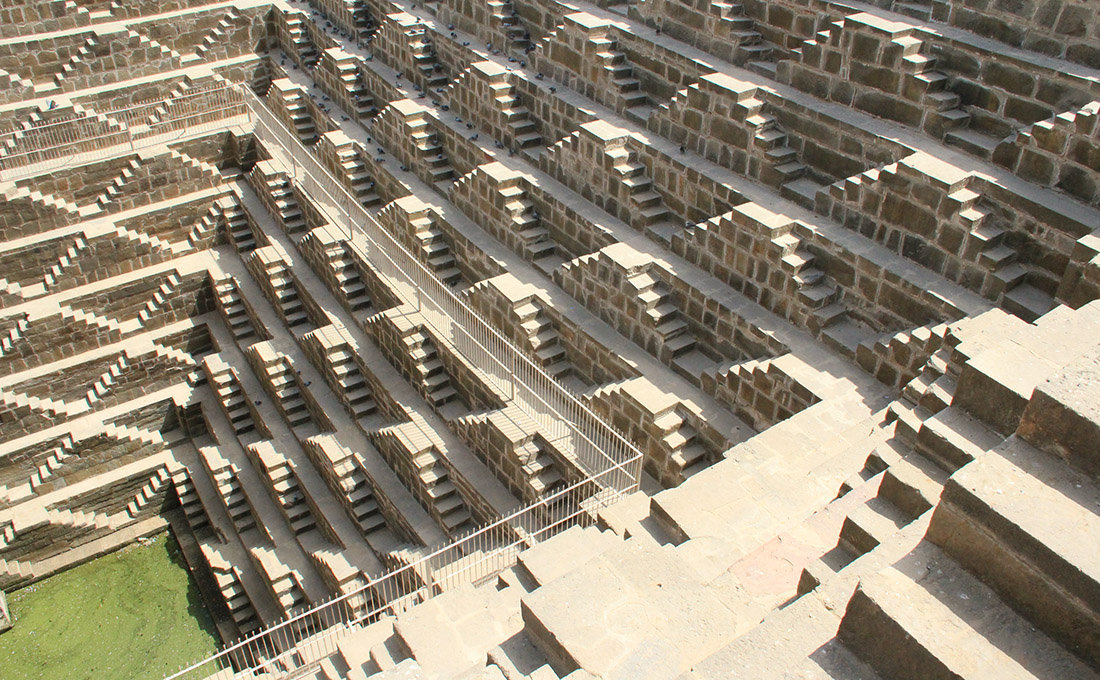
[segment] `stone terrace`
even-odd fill
[[[367,585],[383,572],[414,563],[421,603],[397,602],[335,638],[336,651],[308,662],[304,653],[241,678],[598,678],[1095,678],[1100,670],[1100,561],[1097,477],[1100,294],[1100,22],[1085,0],[978,4],[959,0],[660,0],[564,3],[559,0],[179,0],[170,2],[15,1],[0,9],[0,588],[13,590],[172,525],[226,643]],[[344,191],[446,288],[642,452],[638,489],[609,507],[577,504],[575,525],[548,538],[527,535],[509,566],[484,578],[436,580],[484,557],[476,551],[449,565],[417,561],[476,528],[586,479],[576,440],[540,419],[423,306],[410,303],[408,285],[349,224],[317,182]],[[357,604],[388,604],[372,587]]]

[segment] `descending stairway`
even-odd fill
[[[288,424],[293,428],[305,426],[313,421],[303,396],[298,376],[285,356],[274,352],[261,354],[256,348],[266,348],[266,345],[254,345],[249,356],[262,365],[263,372],[261,376],[270,386],[270,392]]]
[[[238,253],[243,256],[253,251],[257,246],[256,239],[247,215],[239,203],[235,203],[224,210],[223,216],[230,239]]]
[[[359,267],[354,257],[344,248],[340,248],[336,254],[330,256],[329,265],[332,269],[339,290],[349,309],[353,312],[365,312],[369,313],[372,308],[372,301],[360,274]]]
[[[378,110],[374,103],[374,99],[359,72],[360,66],[354,59],[337,62],[335,66],[337,71],[337,77],[354,105],[353,113],[359,121],[368,119],[375,114]]]
[[[310,507],[300,486],[298,478],[289,462],[283,455],[276,451],[269,439],[249,445],[246,449],[249,457],[265,475],[269,491],[286,518],[295,535],[300,535],[315,529],[317,524]]]
[[[414,61],[415,66],[428,90],[433,92],[438,88],[447,86],[448,80],[442,69],[442,65],[438,61],[428,35],[430,30],[419,25],[405,32],[410,52]]]
[[[711,13],[717,13],[721,25],[725,27],[730,40],[737,46],[734,55],[734,62],[740,64],[761,64],[769,62],[773,56],[773,49],[756,29],[755,21],[747,15],[743,4],[738,2],[726,2],[719,0],[711,0],[710,5]]]
[[[246,347],[249,340],[254,338],[258,341],[257,333],[239,290],[239,286],[234,278],[230,276],[214,283],[214,288],[216,303],[223,315],[230,330],[239,346]]]
[[[455,177],[455,172],[446,155],[436,133],[432,132],[425,114],[421,114],[407,123],[407,127],[413,141],[417,162],[427,169],[431,180],[438,187],[446,188]]]
[[[304,69],[313,69],[320,57],[316,47],[310,39],[304,24],[309,19],[305,14],[299,11],[285,13],[283,17],[291,45],[290,52]]]
[[[362,158],[353,145],[338,150],[340,164],[343,170],[343,174],[347,179],[349,191],[366,207],[376,206],[381,203],[381,198],[375,190],[375,184],[370,175]]]
[[[420,244],[419,248],[422,259],[441,281],[453,287],[461,282],[462,276],[442,230],[436,226],[430,216],[425,215],[414,219],[409,224],[414,230],[414,236]]]
[[[669,350],[673,359],[695,350],[696,342],[680,313],[671,298],[671,291],[666,284],[648,272],[644,271],[626,279],[631,295],[637,298],[641,304],[645,314],[644,321],[655,330],[661,339],[661,345]]]
[[[487,0],[488,6],[491,13],[492,20],[500,26],[507,38],[509,51],[519,54],[523,54],[530,44],[530,35],[519,19],[510,0]]]
[[[671,215],[660,194],[654,190],[653,182],[648,176],[646,166],[638,160],[637,153],[624,146],[613,149],[607,153],[613,163],[613,169],[621,183],[627,188],[632,218],[632,226],[643,229],[668,221]]]
[[[428,333],[418,327],[413,327],[402,339],[405,351],[413,361],[421,388],[430,404],[438,408],[455,398],[459,395],[454,388],[441,360],[438,356],[436,346]]]
[[[210,566],[216,583],[234,622],[242,634],[259,628],[261,624],[251,600],[245,589],[238,569],[219,559],[212,557],[212,549],[204,543],[200,543],[207,562]]]
[[[530,437],[518,447],[515,452],[529,485],[536,495],[541,496],[552,492],[564,483],[564,478],[554,460],[550,455],[543,450],[543,445],[538,437]]]
[[[648,97],[641,88],[641,82],[634,75],[633,67],[628,63],[625,53],[619,51],[617,41],[605,36],[590,39],[595,51],[595,55],[601,68],[606,72],[617,101],[616,110],[644,107],[649,105]]]
[[[517,185],[499,190],[506,201],[504,209],[511,217],[511,228],[518,236],[527,257],[534,262],[542,260],[557,261],[557,246],[547,229],[541,225],[540,219],[533,202],[527,198],[525,190]]]
[[[376,412],[377,406],[371,389],[360,370],[350,349],[347,345],[336,345],[328,348],[325,355],[325,360],[332,373],[338,389],[338,394],[344,402],[349,412],[357,421],[369,416]]]
[[[289,85],[285,88],[279,88],[278,83],[274,83],[269,92],[269,97],[276,96],[282,99],[281,104],[285,109],[295,133],[305,146],[313,146],[319,139],[319,134],[307,103],[305,93],[298,87]]]
[[[157,509],[152,505],[159,500],[163,504],[164,496],[171,483],[171,475],[166,467],[160,467],[147,484],[142,487],[138,493],[126,506],[126,512],[132,518],[136,519],[150,513],[150,508]]]
[[[175,490],[177,498],[193,534],[198,538],[202,538],[211,533],[209,517],[199,495],[194,481],[188,469],[180,466],[171,475],[171,480]]]
[[[266,182],[266,187],[274,203],[278,219],[287,235],[295,239],[299,237],[306,231],[308,226],[299,205],[297,196],[288,178],[282,174],[269,177]]]
[[[654,424],[661,432],[665,433],[662,438],[663,445],[667,447],[670,460],[675,466],[680,478],[689,476],[706,465],[706,450],[698,440],[698,432],[685,419],[678,411],[677,407],[672,407],[667,412],[655,415]]]
[[[256,427],[249,401],[249,396],[245,394],[234,369],[223,362],[218,355],[212,355],[205,358],[203,362],[204,369],[207,374],[208,383],[216,395],[236,435],[240,437],[254,431]]]
[[[39,487],[48,482],[58,470],[62,468],[67,460],[71,459],[75,455],[74,448],[75,444],[70,434],[66,434],[61,440],[57,446],[53,448],[47,456],[46,461],[38,467],[30,479],[30,487],[32,492],[37,491]]]
[[[457,488],[451,480],[445,466],[441,463],[438,451],[432,446],[418,453],[413,457],[412,462],[416,474],[425,491],[431,505],[431,509],[439,518],[445,530],[452,535],[459,532],[473,521]]]
[[[515,140],[516,146],[522,149],[542,146],[542,139],[536,129],[536,125],[531,118],[529,109],[521,104],[516,87],[510,83],[507,73],[494,77],[494,82],[489,83],[497,109],[501,112],[511,138]]]
[[[372,532],[386,527],[386,520],[380,505],[373,492],[371,485],[352,452],[331,438],[324,442],[325,435],[305,441],[305,451],[314,458],[328,485],[341,501],[347,512],[355,521],[362,535],[366,536]],[[325,459],[318,461],[318,457]]]
[[[292,328],[299,325],[308,323],[310,319],[299,296],[296,283],[291,275],[288,264],[283,259],[270,259],[265,264],[265,273],[278,302],[279,311],[287,326]]]
[[[200,59],[206,59],[208,55],[217,45],[232,44],[229,37],[233,31],[248,23],[248,19],[242,16],[236,7],[229,7],[218,23],[203,39],[196,49],[194,54]]]
[[[213,481],[237,533],[241,535],[250,530],[257,528],[257,523],[250,504],[239,481],[239,472],[234,465],[220,456],[217,452],[208,448],[200,451],[203,455],[206,466],[210,473]]]
[[[529,347],[540,366],[552,376],[559,379],[569,375],[573,367],[566,355],[564,347],[560,344],[560,337],[547,316],[534,302],[527,302],[515,308],[515,312],[519,326],[529,338]]]

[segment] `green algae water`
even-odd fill
[[[4,680],[155,680],[215,651],[219,645],[214,625],[189,574],[175,539],[166,531],[145,544],[136,544],[9,594],[7,602],[16,627],[0,636],[0,677]]]

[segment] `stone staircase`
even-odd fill
[[[753,97],[738,103],[744,108],[745,122],[753,134],[753,144],[757,154],[761,154],[764,160],[764,168],[761,169],[760,178],[762,182],[780,190],[780,195],[796,202],[807,208],[812,208],[817,185],[808,176],[809,170],[799,159],[797,152],[790,146],[788,136],[774,117],[764,112],[765,104],[759,99]]]
[[[257,521],[250,502],[245,494],[239,478],[239,472],[236,466],[224,458],[214,447],[205,447],[199,450],[209,474],[238,535],[245,536],[247,532],[258,528],[262,531],[266,531]]]
[[[523,54],[531,44],[530,35],[515,12],[511,0],[486,0],[493,23],[499,26],[507,39],[508,51],[519,54]]]
[[[516,146],[521,149],[537,147],[542,146],[542,139],[537,130],[528,108],[523,106],[515,86],[511,83],[507,73],[495,76],[489,86],[492,93],[494,105],[500,112],[511,138],[515,140]]]
[[[445,192],[455,177],[455,173],[436,134],[432,132],[429,123],[423,113],[406,122],[407,129],[413,141],[415,161],[420,163],[427,171],[432,183]]]
[[[20,318],[7,330],[0,335],[0,357],[13,350],[20,341],[29,327],[31,323],[29,314]]]
[[[53,86],[64,91],[73,91],[81,88],[74,81],[79,77],[109,70],[108,64],[115,66],[108,60],[111,55],[138,53],[147,55],[145,59],[151,62],[164,60],[172,63],[178,68],[182,62],[182,56],[156,41],[134,31],[125,28],[100,35],[94,34],[88,37],[80,48],[76,51],[53,77]],[[120,76],[114,76],[113,80],[118,80]]]
[[[211,565],[211,572],[233,620],[241,632],[245,633],[259,628],[261,624],[251,600],[245,589],[238,569],[221,560],[214,558],[210,547],[205,544],[201,543],[207,563]]]
[[[546,259],[552,262],[561,260],[557,250],[557,246],[550,234],[549,230],[542,226],[534,203],[527,198],[526,191],[518,185],[500,189],[499,193],[505,200],[504,209],[510,217],[510,227],[518,235],[527,259],[534,262]]]
[[[453,535],[463,530],[472,520],[463,500],[456,487],[451,480],[445,466],[441,463],[438,451],[432,446],[416,453],[411,460],[416,475],[430,500],[432,513],[439,518],[445,531]]]
[[[366,86],[359,72],[360,65],[354,60],[338,61],[335,65],[338,80],[354,105],[353,112],[358,120],[370,119],[379,109],[375,106],[374,99],[370,91]]]
[[[366,536],[376,530],[386,528],[386,520],[379,502],[375,496],[370,482],[350,450],[340,444],[333,436],[321,435],[304,441],[304,448],[322,474],[327,484],[344,506],[348,514],[355,522],[361,534]]]
[[[616,94],[617,105],[615,110],[636,109],[649,107],[649,98],[641,88],[641,82],[634,75],[633,66],[629,64],[625,53],[619,50],[617,41],[605,35],[590,39],[598,65],[606,74],[607,79]]]
[[[673,359],[683,356],[696,348],[696,341],[672,299],[672,291],[664,282],[647,271],[643,270],[626,278],[629,294],[638,300],[644,313],[644,322],[655,330],[660,339],[660,349],[667,350]]]
[[[892,42],[901,49],[901,62],[906,83],[911,85],[914,90],[913,98],[932,111],[937,128],[946,133],[945,140],[948,144],[952,144],[957,132],[968,127],[971,117],[961,105],[961,97],[947,89],[950,79],[948,75],[937,69],[937,58],[923,53],[924,41],[912,35],[906,35],[897,38]]]
[[[275,351],[266,343],[258,343],[249,348],[249,359],[259,376],[265,383],[265,389],[273,399],[290,428],[308,427],[314,420],[308,408],[302,392],[302,386],[296,373],[286,356]]]
[[[81,257],[89,253],[89,244],[83,233],[77,235],[69,246],[53,265],[48,268],[39,286],[31,286],[23,287],[16,284],[8,284],[7,292],[18,294],[26,298],[45,294],[53,289],[66,272],[78,264]]]
[[[182,281],[177,272],[173,270],[145,304],[138,314],[138,321],[141,327],[148,327],[161,310],[171,303],[176,296]]]
[[[34,83],[30,80],[13,73],[0,69],[0,91],[14,94],[23,91],[32,91],[34,87]]]
[[[201,60],[207,59],[209,54],[219,45],[232,44],[228,37],[238,29],[249,24],[250,20],[242,15],[236,7],[228,7],[216,26],[212,28],[195,50],[195,56]]]
[[[570,374],[573,368],[560,341],[560,337],[547,316],[536,302],[532,300],[513,308],[517,325],[528,338],[528,345],[537,363],[551,376],[560,379]]]
[[[285,13],[283,19],[290,44],[290,52],[293,58],[305,69],[312,69],[318,62],[320,55],[312,41],[304,25],[308,18],[305,14],[299,11]]]
[[[131,518],[137,519],[159,509],[153,504],[159,501],[163,505],[165,495],[171,484],[171,475],[166,467],[160,467],[150,480],[126,506],[126,512]]]
[[[644,230],[669,221],[672,216],[659,193],[654,188],[653,183],[647,174],[646,166],[638,160],[637,153],[625,147],[619,147],[608,151],[607,155],[613,163],[612,168],[616,178],[627,190],[629,205],[627,209],[631,216],[631,224],[636,228]]]
[[[211,355],[203,359],[203,368],[207,375],[207,380],[237,437],[240,438],[256,430],[256,423],[253,416],[253,410],[234,369],[224,362],[219,355]]]
[[[225,179],[217,167],[172,149],[165,154],[154,151],[141,151],[120,173],[95,200],[94,206],[104,213],[111,214],[153,201],[220,185]],[[122,233],[130,238],[150,237],[140,233],[131,235]],[[81,214],[94,212],[94,208],[88,207]]]
[[[201,249],[212,247],[219,238],[219,230],[223,223],[224,207],[216,204],[196,222],[188,234],[187,242],[191,249]]]
[[[317,524],[297,477],[289,461],[273,447],[271,441],[265,440],[248,445],[246,449],[248,456],[255,466],[263,473],[269,492],[284,515],[294,534],[298,536],[315,529]]]
[[[728,34],[730,40],[735,46],[733,57],[735,63],[749,65],[750,70],[753,63],[766,63],[771,61],[773,56],[773,47],[764,41],[763,37],[756,29],[755,21],[747,15],[743,4],[736,2],[725,2],[721,0],[712,0],[709,4],[709,13],[718,17],[720,24]]]
[[[216,304],[222,314],[229,329],[238,345],[243,348],[247,347],[250,339],[260,340],[257,333],[252,319],[241,295],[238,282],[231,276],[213,283]]]
[[[325,361],[331,372],[341,398],[352,417],[359,421],[375,413],[377,408],[371,388],[367,383],[348,345],[329,346],[325,353]]]
[[[212,533],[209,517],[197,490],[194,480],[187,468],[179,466],[171,474],[171,482],[174,488],[180,507],[187,519],[188,525],[196,538],[204,538]]]
[[[280,315],[288,327],[293,328],[299,325],[309,323],[310,319],[299,296],[296,283],[291,274],[289,264],[283,259],[272,258],[263,263],[263,270],[276,299]]]
[[[49,481],[60,468],[75,455],[75,444],[71,434],[64,435],[59,444],[51,450],[43,464],[39,466],[29,480],[31,493],[35,493],[41,486]]]
[[[346,148],[339,149],[337,153],[344,177],[346,177],[349,191],[366,207],[372,207],[380,204],[382,199],[375,190],[375,184],[359,152],[352,145]]]
[[[256,237],[245,211],[237,202],[224,209],[223,214],[229,239],[239,254],[244,256],[256,249],[257,245]]]
[[[281,175],[276,175],[266,180],[266,188],[274,204],[276,216],[287,235],[296,240],[307,231],[308,226],[299,204],[298,199],[289,179]]]
[[[284,563],[270,548],[254,546],[249,550],[253,563],[257,565],[272,596],[284,615],[288,617],[310,605],[298,577],[293,570]]]
[[[698,440],[698,432],[675,407],[655,417],[653,423],[662,435],[662,443],[667,449],[668,459],[678,475],[682,478],[690,476],[707,465],[705,448]]]
[[[409,226],[414,230],[413,235],[418,243],[421,260],[432,270],[439,279],[449,286],[455,286],[461,282],[462,276],[443,231],[435,225],[430,213],[410,219]]]
[[[416,379],[427,401],[436,409],[458,397],[458,393],[451,384],[451,380],[445,369],[442,361],[438,356],[435,343],[429,334],[421,328],[413,326],[401,339],[405,353],[411,358],[417,375]]]
[[[442,66],[437,59],[434,48],[429,38],[429,30],[421,25],[417,25],[405,31],[405,36],[408,41],[408,46],[413,62],[414,68],[420,73],[420,78],[427,90],[433,92],[438,88],[446,87],[448,79],[444,72]]]
[[[319,140],[319,133],[309,107],[306,101],[307,96],[302,89],[287,79],[281,79],[272,82],[266,97],[273,107],[283,108],[294,132],[305,146],[311,147]]]
[[[528,484],[535,494],[540,496],[551,493],[564,483],[564,478],[554,459],[545,450],[540,438],[532,437],[515,449],[515,454],[526,478]]]

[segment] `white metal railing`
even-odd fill
[[[227,83],[193,90],[181,95],[98,112],[89,109],[86,114],[75,113],[65,119],[36,124],[28,122],[0,134],[0,181],[11,181],[58,169],[107,158],[161,144],[184,140],[247,123],[250,110],[244,103],[241,89]]]
[[[405,303],[417,308],[433,331],[465,357],[544,430],[547,437],[569,450],[590,477],[634,459],[640,460],[640,453],[632,444],[481,317],[372,217],[358,200],[321,163],[249,89],[243,96],[252,114],[254,135],[289,169],[312,203],[366,255]],[[625,475],[620,479],[603,479],[621,490],[637,483],[637,474]]]
[[[247,124],[267,149],[286,163],[298,184],[334,226],[343,229],[349,240],[367,256],[406,304],[414,305],[434,332],[480,370],[576,462],[586,478],[370,581],[365,586],[293,616],[171,676],[172,680],[207,678],[244,678],[260,673],[284,676],[309,666],[335,651],[335,641],[349,632],[464,583],[480,583],[514,564],[517,553],[569,528],[593,523],[597,511],[638,488],[642,453],[472,310],[372,217],[359,202],[246,86],[219,85],[171,98],[35,125],[29,123],[0,135],[0,180],[7,181],[168,142],[186,139]]]
[[[569,528],[592,523],[599,508],[607,506],[638,487],[642,458],[640,451],[477,314],[458,297],[369,214],[361,204],[248,88],[242,88],[242,97],[249,111],[253,132],[269,152],[283,162],[312,203],[364,253],[405,303],[416,307],[432,330],[475,366],[544,430],[545,435],[571,454],[586,478],[442,547],[417,560],[375,578],[361,588],[293,616],[228,647],[213,656],[172,675],[168,680],[228,679],[260,676],[288,677],[315,664],[336,650],[336,640],[385,616],[395,614],[462,583],[480,583],[513,565],[519,552]]]
[[[465,584],[480,585],[514,564],[519,553],[572,527],[592,525],[599,509],[615,502],[622,496],[605,477],[616,475],[616,468],[558,491],[510,515],[477,530],[419,559],[371,580],[363,587],[300,613],[227,647],[216,654],[169,676],[168,680],[234,680],[248,678],[287,678],[315,665],[337,650],[337,641],[387,616],[394,616],[449,589]]]

